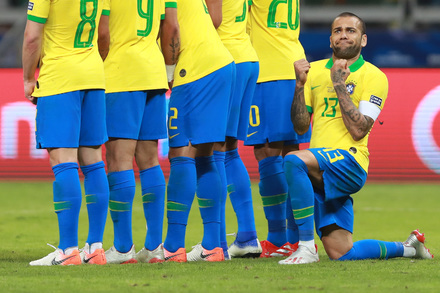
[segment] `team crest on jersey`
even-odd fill
[[[355,89],[356,85],[354,82],[350,82],[346,84],[346,88],[348,93],[351,95],[353,94]]]
[[[29,2],[28,5],[28,10],[32,11],[34,7],[34,3],[33,2]]]
[[[369,102],[375,104],[380,107],[382,104],[383,100],[380,98],[374,95],[371,95],[370,98]]]

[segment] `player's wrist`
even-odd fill
[[[174,80],[174,73],[176,65],[177,64],[169,65],[166,64],[166,70],[167,78],[168,82],[170,82]]]

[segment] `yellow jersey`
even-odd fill
[[[177,86],[192,82],[204,77],[217,70],[233,62],[233,58],[222,42],[212,22],[208,9],[204,0],[166,0],[167,3],[177,3],[177,14],[180,27],[180,36],[181,40],[178,60],[176,66],[174,77],[174,86]]]
[[[28,4],[28,20],[44,24],[43,41],[40,62],[40,71],[37,85],[32,96],[42,97],[79,90],[94,89],[105,89],[104,72],[104,66],[97,47],[97,30],[103,7],[104,0],[84,0],[80,1],[62,0],[31,0]]]
[[[323,147],[350,151],[350,148],[354,148],[351,153],[363,169],[367,172],[369,163],[368,141],[369,133],[359,141],[354,141],[347,129],[343,121],[338,99],[330,75],[330,70],[333,65],[333,59],[320,60],[312,63],[304,90],[306,105],[310,113],[313,113],[312,124],[312,134],[310,144],[310,148],[319,148]],[[361,55],[358,60],[349,67],[351,72],[346,81],[346,87],[355,106],[359,108],[360,101],[365,101],[370,102],[376,105],[382,110],[388,93],[388,81],[386,75],[376,67],[369,62],[365,62]]]
[[[235,63],[252,62],[258,62],[258,57],[250,41],[250,37],[246,32],[246,27],[248,16],[248,9],[249,7],[248,0],[223,0],[222,5],[222,24],[216,29],[223,43],[232,55],[234,59]]]
[[[294,62],[305,57],[304,50],[299,40],[300,26],[300,9],[299,0],[253,0],[252,3],[249,24],[251,42],[257,53],[260,65],[260,71],[258,83],[276,80],[284,80],[295,79]]]
[[[165,14],[165,4],[164,0],[140,0],[136,1],[118,0],[111,0],[109,10],[105,9],[104,14],[109,13],[110,46],[108,55],[104,62],[106,83],[106,93],[147,90],[154,89],[168,89],[164,58],[157,41],[159,32],[161,19]]]

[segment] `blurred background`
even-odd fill
[[[374,127],[369,141],[370,161],[369,181],[379,181],[418,182],[423,181],[440,182],[440,0],[301,0],[301,31],[300,38],[309,61],[313,61],[330,57],[329,39],[331,22],[340,13],[346,11],[352,12],[364,19],[367,25],[368,45],[362,52],[364,59],[374,64],[385,72],[389,81],[389,92],[385,107]],[[0,179],[52,179],[52,174],[45,150],[35,150],[35,107],[24,98],[23,93],[21,62],[21,48],[26,18],[27,0],[0,0]],[[240,152],[252,179],[258,180],[258,167],[251,148],[240,146]],[[160,159],[163,170],[168,176],[169,167],[167,158],[168,148],[167,141],[160,141]]]
[[[334,17],[344,11],[349,11],[359,15],[367,24],[367,32],[369,39],[368,49],[364,53],[365,58],[380,67],[440,67],[440,0],[307,0],[301,2],[301,40],[311,61],[328,57],[330,52],[328,46],[329,26]],[[22,33],[24,29],[26,18],[26,8],[28,0],[0,0],[0,67],[21,67],[21,53]]]

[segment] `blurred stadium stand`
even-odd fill
[[[300,39],[304,46],[308,57],[310,61],[329,57],[330,51],[328,44],[329,30],[329,25],[336,15],[345,11],[350,11],[362,17],[367,22],[368,45],[363,54],[365,58],[380,67],[426,67],[435,68],[440,67],[440,0],[301,0],[301,34]],[[8,68],[21,67],[21,47],[24,28],[26,20],[26,8],[28,0],[0,0],[0,67]]]

